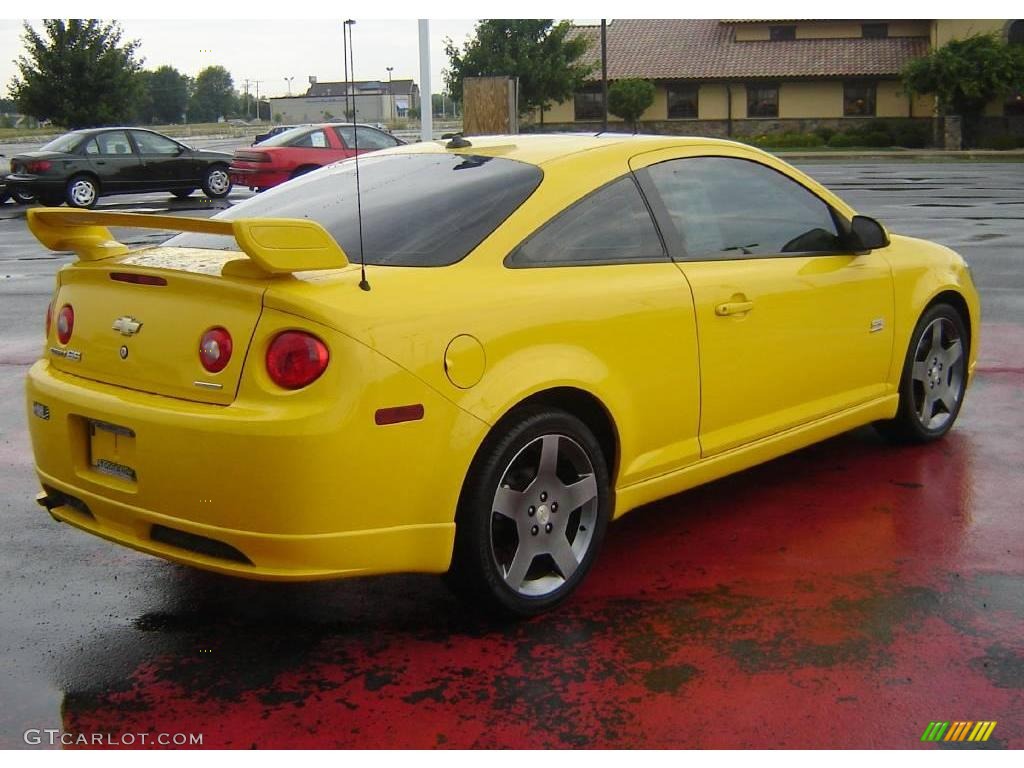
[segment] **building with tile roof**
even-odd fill
[[[995,33],[1014,40],[1024,22],[1001,20],[755,20],[615,19],[607,27],[608,79],[643,78],[656,84],[655,101],[640,119],[645,129],[663,132],[742,136],[786,130],[804,131],[823,126],[840,129],[858,121],[874,119],[931,119],[936,111],[933,98],[909,97],[903,90],[899,75],[909,62],[952,39],[979,33]],[[599,126],[604,111],[600,82],[600,26],[576,26],[572,33],[591,41],[583,61],[593,67],[590,83],[572,99],[544,111],[543,123],[576,130]],[[986,113],[992,116],[1012,114],[1024,104],[1020,99],[993,102]],[[533,122],[541,122],[541,115],[533,114]]]

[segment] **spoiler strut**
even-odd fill
[[[312,220],[279,218],[223,220],[190,217],[50,208],[37,208],[27,211],[28,227],[36,238],[49,250],[74,252],[81,261],[91,262],[124,255],[129,252],[128,246],[114,239],[108,227],[112,226],[231,236],[259,271],[267,275],[287,275],[295,272],[341,268],[350,264],[344,250],[320,224]]]

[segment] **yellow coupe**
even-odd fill
[[[29,211],[29,227],[47,248],[76,252],[79,260],[61,270],[48,312],[46,351],[27,376],[27,413],[44,505],[55,518],[102,537],[177,562],[248,578],[307,580],[402,571],[446,573],[457,590],[506,613],[531,616],[565,599],[592,565],[609,522],[634,508],[868,423],[896,439],[924,441],[942,437],[954,423],[977,360],[979,300],[964,260],[946,247],[889,233],[802,173],[768,154],[737,143],[699,138],[553,135],[476,138],[404,146],[359,160],[345,161],[253,198],[209,219],[45,209]],[[159,246],[132,251],[112,237],[111,226],[170,229],[181,233]]]

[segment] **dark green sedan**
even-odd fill
[[[64,202],[73,207],[92,208],[100,196],[129,193],[165,191],[184,199],[200,188],[210,198],[222,198],[228,195],[232,186],[228,170],[231,154],[195,149],[149,129],[115,127],[73,131],[53,140],[39,150],[16,155],[10,160],[11,173],[4,178],[7,190],[34,195],[42,205],[57,206]]]

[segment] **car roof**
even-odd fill
[[[390,153],[417,153],[454,152],[463,154],[501,157],[537,165],[541,165],[583,152],[602,150],[608,155],[626,159],[640,153],[661,149],[703,145],[716,145],[724,147],[737,147],[746,146],[731,141],[701,137],[650,135],[571,133],[552,133],[548,134],[528,134],[464,137],[471,144],[465,147],[447,148],[448,140],[420,142],[384,151]]]

